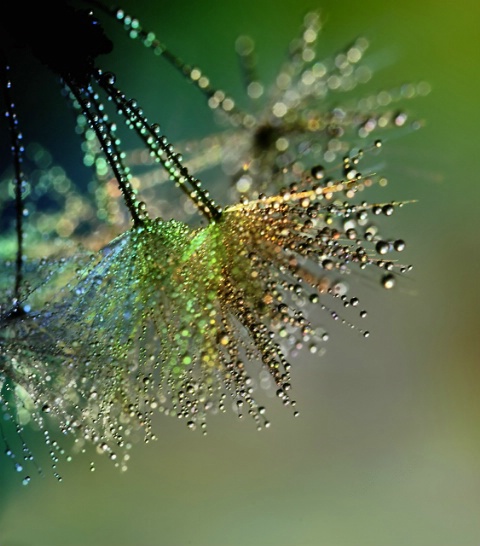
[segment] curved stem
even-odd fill
[[[111,73],[102,74],[99,70],[94,76],[97,82],[104,90],[116,106],[118,110],[132,126],[147,147],[156,157],[168,173],[170,177],[195,204],[200,211],[210,220],[219,220],[222,211],[209,196],[208,192],[201,187],[201,182],[190,174],[183,164],[179,155],[173,152],[173,148],[164,135],[160,133],[159,125],[150,125],[143,113],[134,100],[127,100],[124,94],[113,85],[114,77]]]
[[[12,84],[9,76],[10,68],[6,61],[3,54],[0,52],[0,75],[6,108],[5,109],[5,114],[8,119],[11,139],[11,148],[15,177],[14,189],[15,199],[15,210],[17,250],[15,264],[15,279],[13,295],[14,312],[20,312],[20,293],[23,277],[23,242],[24,238],[23,215],[23,195],[24,177],[21,165],[23,158],[23,145],[21,144],[22,136],[18,128],[18,121],[12,96],[11,91]]]
[[[96,104],[96,99],[91,94],[87,99],[83,97],[82,93],[72,81],[66,80],[65,82],[80,107],[88,122],[94,131],[101,147],[112,170],[116,178],[135,227],[142,225],[144,223],[145,213],[140,210],[140,204],[135,197],[135,194],[124,171],[120,156],[114,145],[115,138],[109,133],[109,129],[104,122],[98,119],[100,117],[97,113],[93,113],[89,102]]]

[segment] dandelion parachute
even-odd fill
[[[130,225],[120,225],[118,235],[99,249],[76,248],[65,255],[55,253],[42,260],[24,260],[22,174],[17,158],[23,153],[17,127],[12,132],[12,148],[15,165],[17,258],[4,266],[0,344],[0,398],[5,418],[12,423],[23,447],[23,427],[29,419],[35,421],[50,446],[55,474],[61,448],[49,437],[52,427],[71,435],[79,446],[89,443],[126,469],[131,444],[136,438],[155,439],[152,418],[157,411],[183,419],[191,427],[205,431],[208,412],[225,410],[231,400],[239,415],[250,414],[259,429],[269,424],[257,385],[262,373],[283,403],[297,413],[291,386],[292,366],[299,351],[317,352],[329,335],[317,322],[318,316],[329,317],[367,337],[369,331],[356,325],[356,317],[366,315],[340,278],[354,270],[380,269],[385,285],[393,285],[394,273],[410,269],[386,257],[403,249],[404,241],[383,236],[373,216],[388,216],[404,202],[369,203],[358,197],[381,178],[367,167],[363,175],[359,170],[366,158],[375,156],[381,145],[379,139],[361,148],[351,143],[353,133],[363,129],[362,139],[370,135],[365,116],[354,110],[330,110],[324,115],[313,109],[326,94],[324,77],[305,67],[317,36],[318,18],[308,16],[302,39],[281,74],[296,84],[276,84],[265,120],[241,113],[218,91],[212,89],[171,53],[165,55],[206,92],[211,106],[222,108],[246,136],[247,148],[241,146],[236,162],[249,165],[243,172],[252,183],[233,203],[218,204],[154,122],[150,123],[140,105],[118,89],[114,74],[96,67],[96,56],[108,52],[108,41],[89,17],[77,24],[95,34],[97,47],[75,61],[73,70],[48,50],[41,50],[41,60],[60,77],[64,93],[84,125],[81,132],[94,131],[95,153],[104,156],[125,205]],[[203,218],[203,225],[195,227],[185,222],[150,213],[150,201],[141,200],[132,183],[132,173],[112,115],[138,135],[143,149],[150,154]],[[351,79],[352,68],[362,57],[365,43],[357,42],[344,52],[344,63],[336,64],[343,85],[356,85],[361,79]],[[318,160],[330,158],[334,124],[341,162],[323,168]],[[251,96],[261,89],[251,77],[247,87]],[[13,453],[7,433],[0,429],[8,452]],[[25,462],[33,461],[29,448],[22,447]],[[319,137],[327,142],[326,148],[317,148]],[[289,140],[285,149],[278,145],[281,139]],[[15,116],[7,99],[6,113]],[[235,146],[238,136],[228,134]],[[150,47],[161,47],[153,38]],[[279,115],[281,103],[286,111]]]

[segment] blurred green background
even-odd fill
[[[378,90],[409,81],[429,81],[433,92],[406,105],[427,123],[422,130],[390,142],[385,148],[388,199],[418,199],[417,204],[402,208],[387,226],[407,241],[406,259],[415,269],[393,292],[366,286],[362,295],[372,335],[367,341],[349,331],[332,337],[324,357],[304,359],[294,366],[293,381],[300,417],[296,419],[274,399],[268,404],[272,428],[259,433],[248,420],[239,421],[233,414],[211,418],[206,438],[170,417],[157,419],[158,442],[134,447],[129,471],[121,475],[107,460],[97,456],[96,473],[89,472],[89,454],[61,467],[63,482],[59,484],[48,474],[23,488],[7,470],[0,480],[0,546],[479,546],[480,540],[480,292],[479,288],[480,248],[478,243],[480,192],[478,168],[480,4],[473,2],[407,1],[395,3],[372,0],[357,2],[286,0],[245,0],[241,2],[127,0],[122,4],[184,59],[201,67],[214,83],[236,96],[244,96],[233,46],[238,34],[250,34],[256,41],[260,73],[267,84],[274,76],[307,10],[320,9],[326,21],[319,44],[320,57],[336,50],[360,34],[371,40],[370,54],[379,67],[370,85]],[[138,99],[152,120],[158,120],[171,141],[204,136],[214,129],[211,114],[198,93],[165,63],[157,62],[140,45],[121,39],[112,54],[99,63],[117,73],[119,86]],[[68,162],[77,141],[58,92],[50,81],[25,72],[19,99],[28,115],[32,139],[42,135],[48,146]]]

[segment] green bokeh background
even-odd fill
[[[170,418],[158,418],[156,444],[135,445],[129,470],[121,475],[105,458],[97,458],[97,471],[90,474],[87,456],[60,468],[65,481],[58,485],[48,474],[23,489],[11,475],[2,476],[0,496],[0,545],[9,546],[479,546],[480,542],[480,292],[479,288],[480,252],[478,241],[480,192],[478,172],[480,5],[473,1],[335,2],[245,0],[241,2],[128,0],[123,4],[183,58],[202,67],[214,83],[237,96],[243,95],[233,44],[238,35],[248,33],[256,39],[260,75],[271,82],[307,9],[321,9],[327,22],[319,44],[321,53],[329,54],[361,33],[371,39],[371,54],[380,67],[371,84],[378,89],[409,81],[427,80],[432,86],[431,94],[406,105],[427,121],[423,129],[388,143],[384,150],[389,198],[419,200],[392,217],[392,230],[406,239],[408,260],[415,270],[391,293],[367,286],[362,297],[369,311],[370,340],[366,341],[348,331],[331,339],[326,357],[301,361],[294,368],[294,390],[301,414],[297,420],[274,399],[269,405],[272,428],[259,433],[249,421],[240,421],[231,414],[211,418],[206,438]],[[159,120],[171,141],[203,136],[215,128],[201,97],[166,64],[157,64],[138,44],[122,42],[103,64],[118,74],[118,84],[139,100],[152,120]],[[44,83],[25,73],[25,88],[21,94],[33,134],[43,132],[48,144],[68,156],[71,127],[64,122],[63,102]]]

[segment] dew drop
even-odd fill
[[[382,206],[382,211],[386,216],[390,216],[393,214],[394,210],[394,209],[393,205],[389,204]]]
[[[325,174],[325,170],[323,166],[318,165],[313,167],[312,166],[311,172],[312,176],[317,180],[320,180],[324,178]]]
[[[401,127],[406,123],[407,119],[407,114],[403,112],[400,112],[396,114],[394,118],[394,122],[397,127]]]
[[[395,285],[395,279],[394,275],[390,274],[388,274],[383,276],[381,282],[382,286],[386,289],[392,289]]]
[[[375,248],[376,248],[377,253],[383,255],[388,253],[390,246],[388,242],[384,241],[378,241]]]

